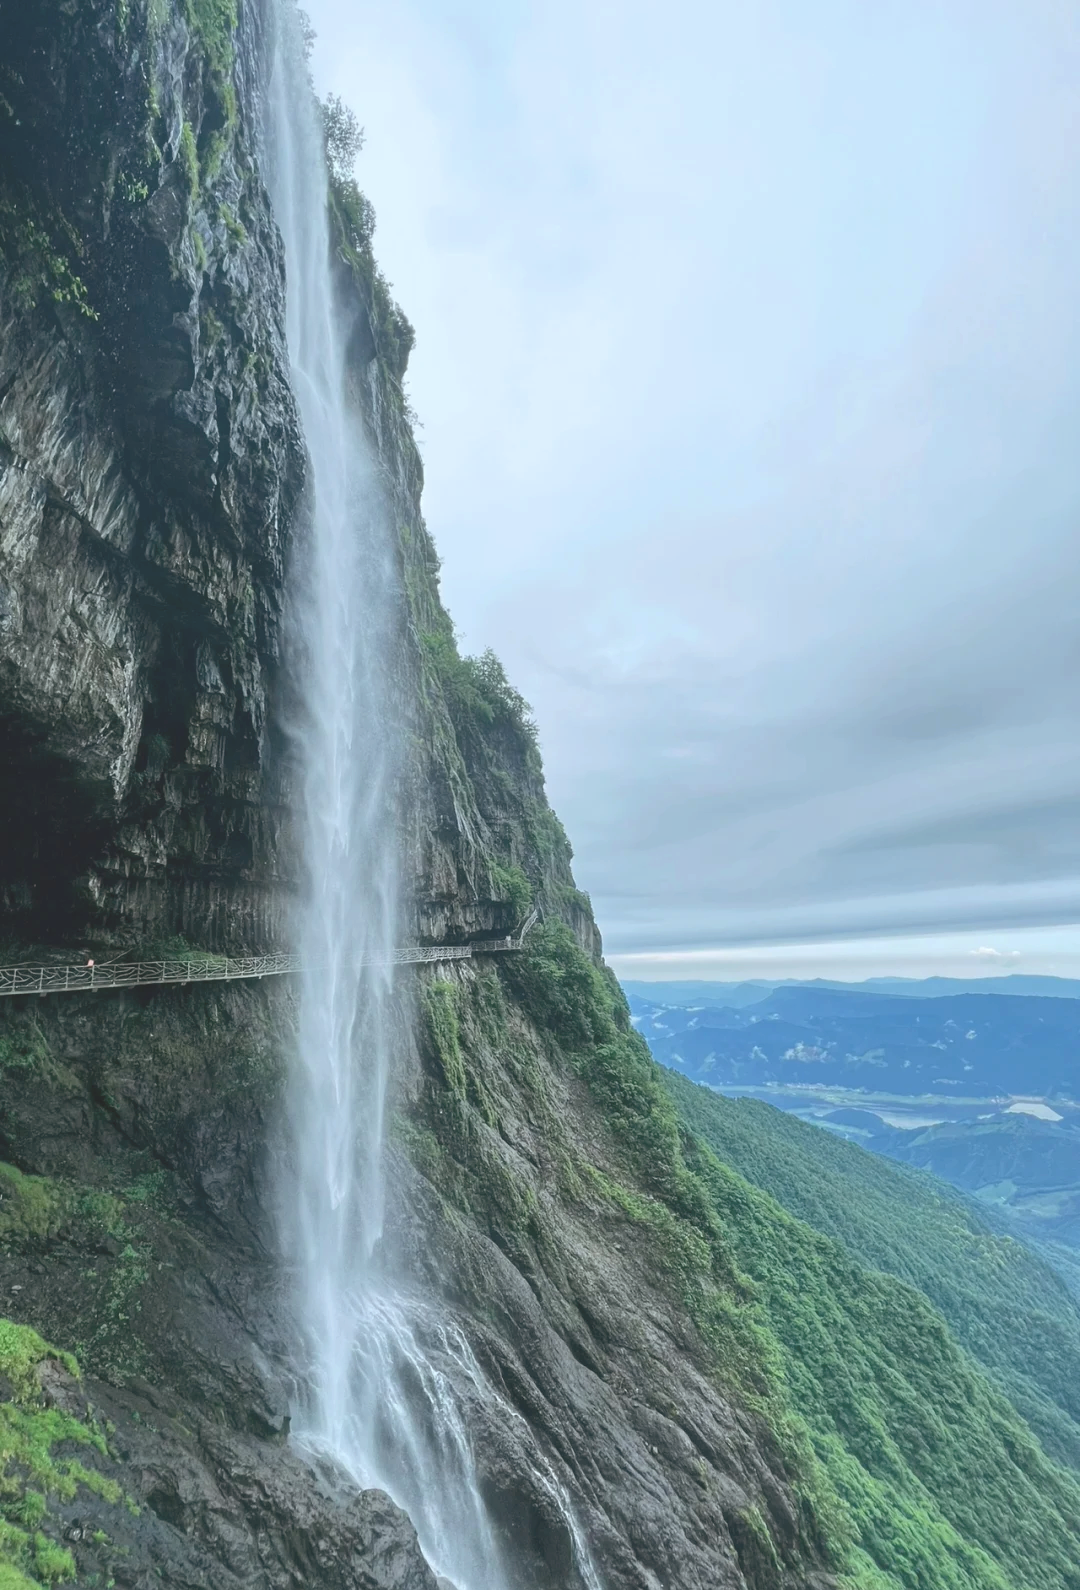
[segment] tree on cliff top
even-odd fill
[[[332,177],[337,183],[347,183],[353,178],[356,160],[364,144],[364,130],[360,125],[355,112],[339,96],[331,94],[322,105],[323,124],[328,166]]]

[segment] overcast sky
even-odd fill
[[[444,591],[466,650],[494,646],[537,712],[550,787],[617,966],[632,975],[661,953],[671,973],[698,976],[709,951],[825,940],[861,944],[870,957],[943,943],[1022,957],[1018,969],[1039,971],[1067,940],[1026,933],[1030,925],[1080,922],[1077,523],[1080,493],[1080,11],[1074,0],[617,0],[311,0],[317,86],[341,93],[367,127],[357,175],[378,211],[377,253],[419,335],[410,381],[427,473],[426,514],[444,561]]]

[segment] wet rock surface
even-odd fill
[[[110,1573],[117,1585],[351,1587],[378,1590],[435,1590],[407,1517],[380,1492],[361,1493],[289,1441],[291,1326],[273,1240],[268,1158],[273,1155],[280,1079],[267,1037],[290,1028],[289,991],[279,988],[195,989],[145,1004],[105,995],[89,1010],[55,1000],[39,1013],[5,1012],[4,1039],[37,1044],[35,1065],[4,1071],[0,1111],[0,1314],[31,1323],[52,1341],[74,1348],[86,1373],[82,1384],[49,1360],[39,1370],[47,1401],[83,1418],[88,1405],[108,1444],[92,1466],[124,1491],[120,1504],[86,1489],[54,1511],[60,1538],[84,1572]]]
[[[274,755],[288,543],[305,471],[283,340],[283,276],[280,249],[254,160],[250,113],[225,115],[199,38],[179,5],[154,27],[145,5],[3,5],[6,113],[0,126],[5,233],[0,278],[0,586],[4,593],[0,778],[9,841],[0,860],[0,887],[19,931],[52,942],[87,933],[124,940],[180,932],[223,947],[265,942],[281,931],[282,879],[291,872],[282,835],[285,768]],[[238,74],[257,50],[254,22],[239,37]]]
[[[38,1369],[45,1405],[108,1428],[108,1453],[93,1461],[93,1472],[123,1488],[118,1503],[82,1487],[79,1497],[56,1510],[57,1536],[70,1550],[80,1575],[107,1572],[114,1585],[138,1590],[161,1583],[199,1590],[256,1585],[292,1590],[317,1585],[336,1590],[435,1590],[436,1580],[422,1558],[410,1522],[383,1492],[346,1490],[282,1443],[273,1445],[231,1431],[177,1403],[170,1394],[137,1379],[122,1392],[94,1380],[78,1383],[63,1367],[47,1361]]]
[[[7,1056],[38,1046],[33,1062],[4,1072],[0,1103],[0,1314],[26,1322],[78,1357],[87,1374],[83,1390],[61,1381],[62,1395],[87,1398],[111,1428],[104,1472],[115,1476],[140,1513],[85,1495],[59,1514],[77,1560],[110,1566],[92,1536],[99,1529],[128,1554],[119,1584],[140,1585],[151,1566],[171,1585],[433,1586],[405,1517],[376,1492],[357,1496],[295,1449],[288,1425],[295,1362],[287,1286],[274,1251],[273,1184],[281,1153],[279,1091],[293,1012],[287,986],[257,984],[104,995],[0,1012]],[[649,1236],[602,1199],[565,1191],[565,1160],[606,1162],[605,1125],[582,1086],[546,1058],[542,1037],[509,1005],[516,1041],[532,1048],[530,1083],[514,1082],[502,1045],[466,1031],[475,1083],[491,1089],[497,1127],[473,1115],[486,1160],[462,1152],[457,1204],[444,1195],[445,1164],[418,1173],[406,1154],[392,1156],[394,1238],[409,1256],[414,1281],[468,1339],[486,1386],[461,1385],[486,1500],[522,1586],[559,1588],[577,1583],[568,1511],[579,1521],[607,1587],[825,1586],[812,1566],[818,1552],[782,1455],[764,1422],[725,1396]],[[398,1119],[419,1123],[449,1102],[431,1083],[432,1056],[418,1052],[406,1072]],[[768,1553],[743,1520],[753,1511],[767,1518],[774,1546]],[[458,978],[467,999],[478,974],[467,968]]]
[[[489,1020],[495,972],[467,966],[455,969],[463,1051],[469,1056],[469,1100],[450,1100],[432,1074],[439,1064],[429,1051],[408,1108],[421,1175],[405,1157],[396,1162],[398,1245],[410,1256],[419,1288],[443,1297],[446,1311],[468,1337],[489,1388],[470,1408],[482,1488],[524,1585],[555,1588],[578,1582],[568,1511],[578,1522],[604,1585],[630,1589],[833,1585],[813,1517],[799,1497],[798,1472],[764,1420],[719,1387],[715,1360],[691,1323],[656,1234],[596,1188],[625,1172],[601,1111],[504,980],[501,1024]]]

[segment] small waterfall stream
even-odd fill
[[[287,258],[287,347],[310,460],[310,527],[293,572],[302,703],[296,727],[303,778],[303,837],[306,887],[298,935],[303,962],[298,1051],[288,1104],[297,1173],[284,1198],[285,1242],[298,1279],[297,1298],[309,1373],[294,1425],[298,1440],[364,1485],[384,1488],[408,1512],[432,1567],[460,1590],[507,1590],[510,1585],[478,1487],[461,1392],[497,1403],[460,1329],[434,1306],[396,1283],[383,1237],[383,1135],[395,1020],[390,970],[378,967],[398,941],[399,863],[394,804],[400,757],[387,675],[394,652],[395,564],[373,459],[359,419],[349,409],[331,267],[326,168],[318,109],[311,89],[294,0],[269,0],[274,40],[266,100],[268,183]],[[547,1464],[536,1479],[566,1518],[585,1586],[600,1590],[564,1490]],[[507,1424],[521,1418],[507,1406]]]

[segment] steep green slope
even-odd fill
[[[739,1263],[755,1283],[758,1311],[778,1344],[788,1396],[809,1427],[814,1449],[842,1502],[855,1537],[854,1562],[860,1564],[862,1582],[944,1590],[972,1586],[1080,1586],[1080,1489],[1070,1475],[1051,1464],[1014,1410],[958,1347],[941,1316],[913,1288],[860,1267],[834,1242],[815,1233],[704,1150],[697,1168],[710,1191]]]
[[[78,1418],[58,1405],[55,1390],[45,1395],[44,1384],[58,1379],[78,1394],[78,1366],[70,1356],[58,1352],[31,1330],[0,1317],[0,1382],[4,1387],[6,1400],[0,1401],[0,1590],[33,1590],[42,1581],[52,1583],[76,1577],[76,1562],[71,1552],[44,1533],[41,1527],[55,1505],[81,1498],[81,1503],[112,1524],[111,1511],[124,1501],[123,1492],[117,1482],[100,1471],[100,1459],[109,1455],[105,1435],[88,1407],[80,1407]]]
[[[997,1379],[1053,1457],[1080,1469],[1080,1307],[1054,1272],[1019,1242],[995,1232],[987,1217],[944,1183],[890,1162],[755,1100],[729,1100],[673,1073],[664,1072],[664,1082],[683,1119],[724,1161],[818,1231],[838,1241],[857,1260],[916,1286],[941,1310],[958,1339]]]
[[[867,1146],[907,1165],[928,1172],[1007,1213],[1020,1237],[1036,1243],[1046,1240],[1075,1251],[1080,1240],[1080,1132],[1070,1117],[1060,1121],[1041,1120],[1027,1115],[1003,1113],[992,1119],[973,1122],[943,1122],[930,1128],[903,1132],[885,1129]]]
[[[530,952],[503,972],[518,1000],[586,1082],[624,1154],[619,1174],[592,1178],[665,1251],[670,1276],[713,1354],[715,1373],[768,1418],[837,1559],[846,1564],[851,1583],[876,1590],[1071,1590],[1080,1585],[1080,1483],[1048,1458],[1021,1417],[956,1340],[940,1312],[913,1286],[865,1267],[838,1241],[815,1230],[721,1159],[673,1105],[684,1101],[628,1026],[623,999],[559,925],[541,930]],[[1013,1246],[988,1237],[978,1268],[987,1273]],[[861,1196],[854,1183],[841,1192],[849,1207]]]

